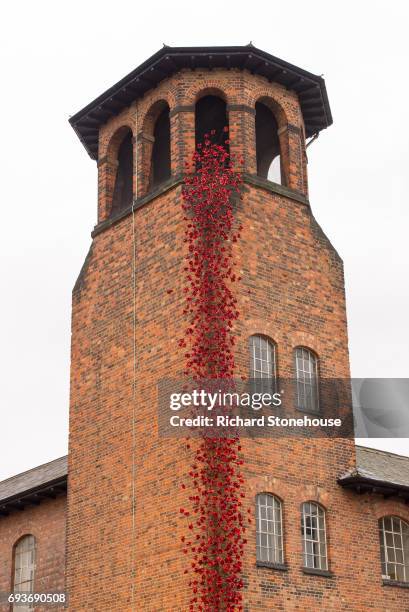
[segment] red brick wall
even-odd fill
[[[35,592],[50,593],[57,591],[63,591],[65,587],[65,558],[66,496],[55,498],[43,502],[37,506],[27,507],[22,511],[16,511],[4,517],[0,517],[0,591],[11,591],[13,586],[13,548],[15,544],[22,536],[30,534],[36,538],[36,567],[34,587]],[[9,605],[0,605],[0,611],[9,612]],[[39,606],[35,608],[36,612],[41,612],[45,609],[51,609]],[[59,607],[54,609],[63,609]]]
[[[131,214],[114,224],[100,225],[73,294],[67,581],[71,599],[70,610],[186,610],[189,596],[188,579],[183,573],[189,562],[181,552],[180,537],[188,526],[177,510],[186,504],[188,493],[180,491],[180,482],[190,483],[186,475],[192,456],[181,441],[158,438],[156,417],[157,383],[163,377],[180,377],[184,359],[177,343],[183,327],[183,227],[180,185],[176,185],[135,210],[134,218],[136,259],[135,314],[136,318],[134,355],[133,232]],[[172,175],[177,176],[194,150],[194,104],[201,92],[221,91],[228,105],[234,153],[243,154],[245,173],[255,173],[254,106],[259,97],[269,96],[279,110],[278,117],[288,190],[270,190],[247,182],[237,216],[244,228],[240,242],[235,247],[236,259],[243,281],[238,289],[240,319],[236,326],[238,375],[248,373],[248,337],[255,332],[269,335],[277,344],[279,375],[293,375],[293,348],[301,344],[311,348],[319,355],[321,376],[348,377],[349,369],[343,271],[342,262],[317,225],[305,198],[307,191],[304,143],[301,138],[302,117],[295,93],[243,71],[181,71],[100,129],[100,160],[109,158],[112,139],[123,124],[131,127],[136,138],[135,194],[146,196],[148,164],[146,140],[140,138],[149,122],[144,121],[154,103],[165,98],[171,110],[172,152]],[[353,441],[283,439],[276,441],[244,440],[247,504],[254,509],[254,494],[265,490],[280,496],[284,503],[286,572],[255,567],[254,522],[250,529],[245,559],[245,610],[267,610],[401,610],[409,606],[408,591],[381,586],[376,516],[364,499],[342,491],[335,479],[354,464]],[[315,499],[327,509],[331,578],[305,575],[301,569],[300,503]],[[105,222],[109,214],[110,171],[104,160],[99,165],[99,222]],[[133,389],[134,357],[136,370],[136,398]],[[135,490],[133,520],[133,486]]]

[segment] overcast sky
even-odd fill
[[[404,2],[339,2],[294,0],[289,3],[269,1],[250,4],[236,1],[159,2],[88,0],[65,3],[38,1],[3,2],[1,13],[1,142],[0,153],[2,230],[0,248],[2,277],[1,294],[0,479],[67,453],[71,289],[85,257],[96,218],[97,170],[67,122],[69,117],[159,49],[164,41],[168,45],[252,44],[298,66],[325,77],[335,123],[309,148],[310,199],[315,216],[345,261],[352,375],[356,377],[408,377],[409,303],[408,276],[408,184],[409,143],[407,58],[409,10]],[[409,440],[389,440],[381,447],[409,455]]]

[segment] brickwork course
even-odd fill
[[[235,214],[243,229],[240,240],[233,246],[236,267],[243,280],[236,288],[240,318],[234,330],[237,337],[237,376],[249,376],[249,337],[255,333],[267,336],[276,344],[278,375],[294,377],[294,348],[307,346],[318,356],[320,377],[350,377],[343,262],[315,220],[308,197],[306,134],[312,135],[313,126],[307,93],[301,93],[302,73],[297,82],[288,67],[277,65],[270,79],[251,66],[257,52],[246,48],[240,65],[217,65],[210,49],[205,60],[179,67],[178,60],[169,50],[168,69],[155,84],[140,95],[134,82],[134,99],[121,108],[112,93],[110,109],[102,119],[93,109],[72,122],[91,155],[98,160],[98,216],[89,252],[73,291],[66,567],[66,582],[72,611],[187,611],[190,591],[184,571],[189,561],[181,551],[180,536],[186,533],[186,520],[178,511],[187,504],[188,491],[181,491],[181,483],[191,486],[187,473],[192,456],[182,439],[164,439],[157,434],[157,383],[164,378],[181,379],[184,366],[183,350],[178,345],[185,322],[183,311],[184,227],[181,194],[184,165],[193,155],[195,144],[195,103],[205,95],[216,95],[226,101],[232,153],[243,159],[244,199],[237,204]],[[382,581],[377,519],[391,514],[409,522],[409,509],[402,499],[370,493],[360,495],[339,485],[337,478],[355,469],[356,455],[353,439],[242,439],[245,506],[254,510],[256,493],[268,492],[278,497],[283,505],[284,567],[259,567],[256,563],[255,520],[248,529],[243,569],[245,610],[390,612],[409,609],[409,591],[402,585],[386,584]],[[0,517],[0,557],[10,549],[21,533],[35,531],[45,547],[59,558],[55,585],[63,580],[59,554],[62,542],[53,542],[54,535],[64,529],[64,502],[57,498],[19,514]],[[283,173],[283,186],[256,176],[255,104],[260,100],[273,110],[278,126]],[[306,573],[302,566],[301,504],[313,500],[326,510],[329,569],[327,573]],[[134,152],[134,211],[128,208],[112,217],[110,213],[116,173],[118,150],[127,127],[132,131]],[[152,192],[149,179],[155,121],[165,101],[170,108],[171,178]],[[0,589],[5,589],[12,569],[0,566]],[[132,97],[132,88],[127,84],[127,95]],[[85,134],[95,134],[96,143]]]

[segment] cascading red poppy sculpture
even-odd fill
[[[189,322],[179,345],[186,349],[185,376],[197,383],[204,380],[233,381],[235,368],[233,323],[238,318],[237,301],[231,288],[240,279],[235,275],[232,246],[239,238],[242,227],[236,227],[234,215],[234,200],[241,197],[241,177],[234,169],[228,150],[229,139],[222,145],[213,142],[215,135],[214,131],[204,137],[204,142],[198,146],[184,183],[183,196],[184,219],[186,224],[185,240],[187,251],[184,270],[186,279],[184,312]],[[250,519],[245,517],[243,509],[243,478],[241,472],[240,443],[237,436],[215,436],[202,432],[195,445],[194,456],[189,474],[194,489],[188,500],[189,510],[181,507],[180,511],[189,521],[188,535],[182,537],[183,551],[191,560],[190,567],[184,571],[190,575],[191,600],[189,610],[207,612],[230,612],[242,610],[242,559],[245,542],[245,525]]]

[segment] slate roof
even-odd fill
[[[385,496],[397,496],[409,501],[409,457],[399,455],[384,451],[360,446],[356,446],[356,467],[344,474],[338,479],[338,483],[343,487],[353,489],[359,493],[368,492],[383,494]]]
[[[361,472],[365,472],[372,475],[380,480],[403,485],[409,487],[409,457],[360,446],[356,446],[357,464]]]
[[[38,504],[44,499],[57,497],[55,496],[66,491],[67,481],[67,456],[62,457],[24,472],[0,482],[0,515],[6,515],[11,511],[17,509],[24,509],[27,505]]]
[[[251,45],[243,46],[181,47],[165,46],[69,119],[70,123],[92,159],[98,159],[98,138],[99,128],[111,117],[117,114],[164,79],[183,69],[239,68],[281,84],[297,93],[304,119],[307,137],[315,134],[332,124],[332,117],[324,79],[320,76],[316,75],[276,57]]]

